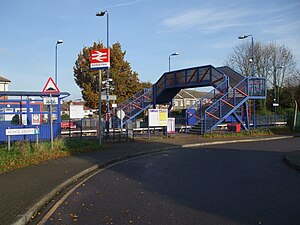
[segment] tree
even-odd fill
[[[276,92],[276,102],[280,102],[280,96],[283,88],[287,81],[289,77],[296,73],[296,66],[295,59],[292,52],[287,46],[274,43],[265,44],[260,42],[254,42],[254,76],[263,77],[268,81],[267,86],[271,91]],[[229,54],[225,63],[228,66],[232,68],[243,75],[247,76],[251,76],[251,60],[250,62],[252,48],[251,46],[251,42],[246,42],[244,41],[238,45],[233,48],[233,52]],[[264,104],[260,104],[264,109],[266,101]]]
[[[120,43],[114,43],[110,49],[111,62],[111,66],[109,72],[109,76],[112,80],[111,86],[111,90],[110,94],[113,94],[117,96],[116,104],[122,102],[133,95],[139,91],[143,88],[149,86],[150,83],[144,83],[139,81],[138,73],[132,70],[129,62],[125,60],[126,51],[122,51]],[[90,63],[89,58],[90,54],[90,50],[95,49],[101,49],[105,48],[103,43],[95,43],[90,47],[84,47],[80,52],[73,68],[74,72],[74,77],[76,84],[81,88],[82,97],[85,101],[87,106],[93,108],[98,108],[99,96],[99,81],[98,70],[90,70]],[[102,80],[107,80],[107,70],[102,72]]]
[[[299,106],[300,104],[300,72],[298,69],[297,72],[291,76],[286,80],[286,84],[285,85],[287,90],[291,95],[294,101],[296,100],[298,103]]]
[[[285,74],[286,75],[294,73],[296,71],[295,66],[295,59],[292,52],[287,46],[283,45],[279,45],[276,43],[272,43],[266,44],[259,42],[254,42],[254,75],[260,77],[273,78],[274,74],[274,68],[281,66],[283,66]],[[249,43],[244,41],[238,45],[233,48],[233,52],[229,54],[226,60],[225,59],[225,64],[243,75],[247,76],[251,76],[251,60],[250,60],[252,53],[251,54],[252,49],[250,41]],[[285,78],[286,77],[279,74],[275,74],[279,77],[278,82],[281,86],[284,82]]]

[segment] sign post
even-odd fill
[[[101,104],[101,98],[102,100],[101,92],[102,82],[101,69],[108,69],[110,66],[110,50],[108,47],[107,49],[93,50],[90,51],[90,69],[98,69],[99,71],[99,108],[98,106],[99,114],[99,122],[98,126],[99,134],[99,144],[101,147],[102,143],[102,124],[101,117],[102,119]]]
[[[150,127],[163,127],[163,129],[167,127],[168,123],[168,110],[166,109],[149,109],[148,112],[149,117],[148,118],[148,138],[150,141]]]
[[[121,109],[117,111],[117,116],[120,120],[120,123],[121,131],[123,131],[123,120],[125,116],[125,112]]]
[[[55,83],[51,77],[50,77],[47,82],[43,89],[42,93],[47,93],[49,94],[49,98],[43,101],[45,102],[49,105],[50,109],[49,108],[50,124],[50,134],[51,148],[53,149],[54,142],[53,137],[53,117],[52,119],[53,110],[52,105],[54,104],[58,104],[58,100],[57,102],[55,102],[55,98],[52,97],[52,94],[56,94],[60,92],[60,91]],[[59,116],[61,115],[56,115]]]
[[[50,133],[51,147],[53,149],[54,142],[53,139],[53,122],[52,113],[53,115],[52,110],[52,104],[50,104]],[[52,95],[50,92],[50,97],[51,99]]]
[[[110,49],[102,49],[98,50],[91,50],[90,53],[90,68],[93,69],[106,69],[110,67]]]
[[[39,127],[38,129],[38,127],[34,128],[24,128],[14,129],[10,129],[10,127],[8,127],[5,131],[6,135],[8,139],[8,149],[10,152],[11,146],[11,140],[10,136],[15,135],[30,135],[35,134],[36,136],[36,144],[38,144]]]

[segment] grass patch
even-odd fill
[[[278,126],[276,127],[271,127],[270,130],[272,132],[275,134],[282,135],[295,134],[300,132],[294,131],[288,127],[286,126]]]
[[[289,127],[285,126],[273,126],[275,127],[265,128],[260,128],[255,130],[251,130],[238,132],[224,132],[216,133],[218,132],[212,133],[208,133],[204,135],[204,138],[228,138],[241,137],[245,137],[249,136],[250,137],[254,137],[270,135],[291,135],[299,132],[292,131]]]
[[[275,134],[272,130],[268,129],[256,129],[258,130],[253,130],[237,132],[231,132],[213,133],[208,133],[204,135],[204,138],[225,138],[242,137],[255,137],[260,136],[273,135]]]
[[[15,169],[37,164],[48,160],[79,154],[79,153],[103,150],[103,147],[98,146],[98,141],[93,139],[85,140],[75,139],[60,138],[55,140],[52,150],[50,142],[42,142],[37,145],[35,143],[27,141],[19,141],[12,143],[10,151],[7,150],[7,144],[0,145],[0,173]]]

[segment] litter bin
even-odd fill
[[[241,128],[241,124],[239,123],[230,123],[232,124],[227,124],[227,128],[229,131],[240,132]]]

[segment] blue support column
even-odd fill
[[[58,134],[61,134],[61,98],[58,97],[57,113],[58,130]]]
[[[244,106],[246,121],[246,126],[249,131],[250,128],[250,120],[248,110],[249,110],[248,105],[247,101],[246,103],[245,101]]]
[[[27,121],[23,121],[26,123],[24,124],[31,125],[32,124],[32,120],[31,122],[32,118],[31,115],[32,115],[30,111],[30,100],[28,99],[26,99],[26,113]]]
[[[153,108],[155,108],[156,102],[156,98],[157,94],[156,85],[154,85],[152,86],[153,90],[153,94],[152,92],[153,98]]]
[[[256,107],[255,100],[253,100],[253,128],[256,129],[257,128],[256,121],[256,108],[255,110]]]

